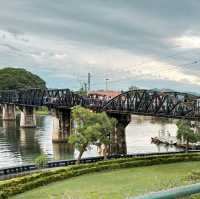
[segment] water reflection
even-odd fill
[[[57,160],[69,159],[73,159],[74,157],[74,149],[73,145],[64,143],[53,143],[53,149],[54,159]]]
[[[43,153],[48,155],[49,160],[71,159],[77,156],[77,152],[71,145],[64,143],[52,143],[52,116],[37,116],[37,128],[33,129],[24,129],[19,127],[19,115],[16,121],[0,121],[0,167],[4,167],[11,166],[32,162],[39,154]],[[128,153],[145,152],[153,152],[174,151],[179,150],[172,146],[156,145],[151,143],[151,137],[158,136],[158,132],[162,129],[169,131],[172,136],[176,134],[177,129],[175,123],[177,121],[168,119],[160,118],[155,118],[144,116],[132,116],[132,122],[127,126],[126,131],[127,149]],[[96,156],[97,152],[96,147],[92,146],[91,149],[84,153],[84,157],[91,156]]]
[[[127,149],[128,153],[152,152],[161,152],[174,151],[178,151],[181,149],[178,149],[174,146],[170,146],[159,144],[161,145],[156,145],[151,143],[151,137],[155,137],[158,136],[160,130],[169,131],[171,136],[176,136],[177,127],[176,126],[176,120],[168,119],[164,118],[160,118],[145,116],[132,116],[132,120],[131,122],[126,129],[126,133]]]

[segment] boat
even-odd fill
[[[163,130],[163,129],[159,131],[159,135],[155,137],[151,137],[151,139],[152,143],[159,144],[175,145],[177,144],[177,140],[176,136],[171,136],[171,135],[168,130]]]

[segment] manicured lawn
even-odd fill
[[[13,199],[68,199],[123,199],[129,196],[141,195],[141,194],[160,190],[190,183],[186,180],[186,176],[193,170],[200,168],[200,162],[187,162],[185,163],[177,163],[162,165],[151,166],[117,170],[109,172],[105,172],[89,174],[50,184],[50,185],[38,188],[13,197],[11,198]]]

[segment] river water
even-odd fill
[[[21,164],[31,163],[38,156],[42,153],[44,153],[48,155],[49,160],[71,159],[77,157],[77,151],[74,151],[72,146],[70,146],[67,144],[58,144],[52,143],[52,118],[49,114],[49,116],[37,116],[37,129],[24,129],[19,127],[19,117],[18,115],[16,122],[0,121],[0,168],[4,167],[20,165]],[[173,146],[157,145],[151,143],[151,137],[158,136],[160,130],[167,131],[173,136],[177,135],[176,134],[176,121],[171,119],[159,118],[152,117],[146,116],[139,116],[133,115],[131,123],[127,126],[126,131],[127,149],[128,153],[155,152],[178,151],[178,149]],[[96,147],[91,147],[91,149],[84,153],[84,157],[89,157],[98,155],[97,152]]]

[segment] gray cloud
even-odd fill
[[[80,82],[74,77],[79,77],[84,76],[83,81],[88,72],[93,72],[93,86],[99,88],[103,86],[105,78],[109,76],[113,80],[112,87],[115,88],[124,89],[131,84],[138,84],[142,86],[180,88],[197,90],[200,83],[199,75],[200,73],[200,66],[195,61],[200,59],[199,54],[200,48],[191,48],[183,47],[184,43],[176,43],[174,39],[186,36],[190,37],[195,36],[200,38],[199,30],[200,4],[198,0],[177,0],[170,2],[163,0],[157,0],[153,1],[143,0],[139,1],[135,0],[85,0],[84,2],[80,0],[34,1],[21,0],[7,1],[0,0],[1,5],[0,20],[0,66],[17,66],[24,67],[43,76],[50,87],[68,87],[75,88],[79,87]],[[155,68],[151,65],[155,64]]]

